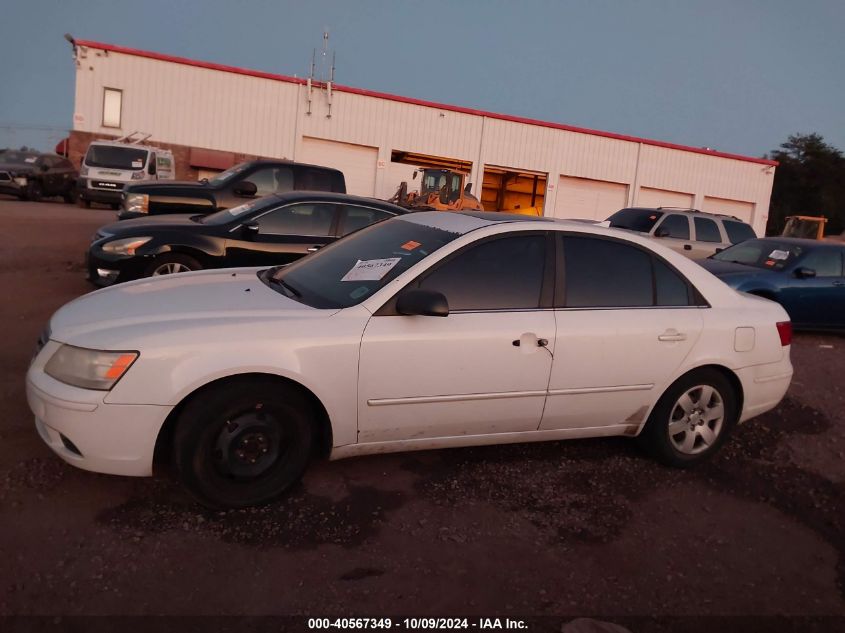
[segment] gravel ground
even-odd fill
[[[739,428],[721,453],[702,468],[681,472],[655,465],[625,439],[559,442],[378,456],[314,464],[300,486],[280,502],[258,509],[210,513],[193,504],[166,475],[151,479],[120,478],[84,472],[65,465],[42,444],[33,427],[22,383],[35,338],[54,309],[91,289],[84,280],[80,258],[95,228],[114,219],[114,212],[55,203],[23,203],[0,198],[0,289],[0,325],[6,337],[0,355],[0,396],[5,414],[0,422],[0,616],[205,615],[381,616],[402,614],[556,618],[532,621],[532,629],[560,628],[560,623],[582,615],[620,623],[632,631],[739,629],[832,630],[845,625],[845,417],[845,337],[831,335],[797,334],[792,350],[797,376],[781,407]],[[600,630],[581,622],[575,630]]]

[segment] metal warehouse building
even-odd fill
[[[776,162],[430,102],[337,85],[310,84],[303,79],[231,67],[78,39],[75,43],[76,75],[75,102],[70,151],[77,163],[91,139],[117,137],[136,131],[153,134],[149,142],[175,151],[178,178],[198,178],[252,156],[276,157],[336,167],[344,172],[350,193],[389,198],[403,180],[410,181],[415,166],[441,166],[469,171],[474,192],[489,210],[542,205],[546,216],[602,219],[624,206],[676,206],[734,215],[750,222],[758,234],[764,235]]]

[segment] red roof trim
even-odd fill
[[[777,166],[777,161],[722,152],[649,139],[584,128],[523,117],[502,114],[434,102],[363,89],[334,84],[333,89],[338,91],[461,113],[526,124],[645,144],[658,147],[666,148],[766,165]],[[224,65],[142,50],[88,40],[76,40],[76,45],[197,67],[303,85],[307,83],[305,79],[231,66]]]

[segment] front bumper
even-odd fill
[[[98,286],[104,287],[117,283],[138,279],[144,276],[145,269],[150,259],[138,255],[129,257],[117,256],[105,253],[94,244],[86,253],[85,260],[88,280]]]
[[[104,403],[104,397],[108,392],[77,388],[57,381],[43,372],[43,365],[59,345],[51,340],[36,358],[27,375],[26,389],[28,403],[35,417],[35,426],[44,442],[60,457],[69,464],[90,471],[110,474],[134,476],[151,476],[155,445],[158,434],[172,407],[155,405],[127,405]]]
[[[13,180],[5,180],[0,182],[0,193],[5,194],[16,196],[20,196],[24,194],[26,189],[25,185],[22,186]]]
[[[90,179],[80,177],[77,181],[77,190],[79,198],[92,202],[107,204],[120,204],[122,199],[122,189],[109,190],[92,188],[90,186]]]

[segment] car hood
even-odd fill
[[[30,173],[34,172],[34,166],[30,164],[12,163],[6,163],[0,162],[0,171],[8,171],[18,173]]]
[[[165,333],[171,336],[176,332],[188,337],[205,327],[238,325],[248,330],[252,323],[290,319],[327,318],[338,310],[319,310],[293,300],[264,284],[257,276],[260,267],[202,271],[150,278],[117,285],[88,294],[67,304],[57,311],[50,321],[51,339],[59,342],[98,349],[131,349],[139,341]]]
[[[196,181],[172,181],[151,180],[129,185],[124,190],[126,194],[135,193],[153,195],[165,195],[169,193],[186,192],[191,191],[202,192],[215,191],[216,189],[208,184]]]
[[[171,230],[185,228],[196,230],[206,225],[190,220],[198,214],[192,213],[186,214],[170,214],[124,220],[101,227],[98,231],[99,235],[107,236],[130,235],[139,235],[148,230]]]
[[[753,279],[770,279],[779,274],[779,271],[767,270],[741,264],[713,259],[697,260],[698,264],[730,285],[743,281]]]

